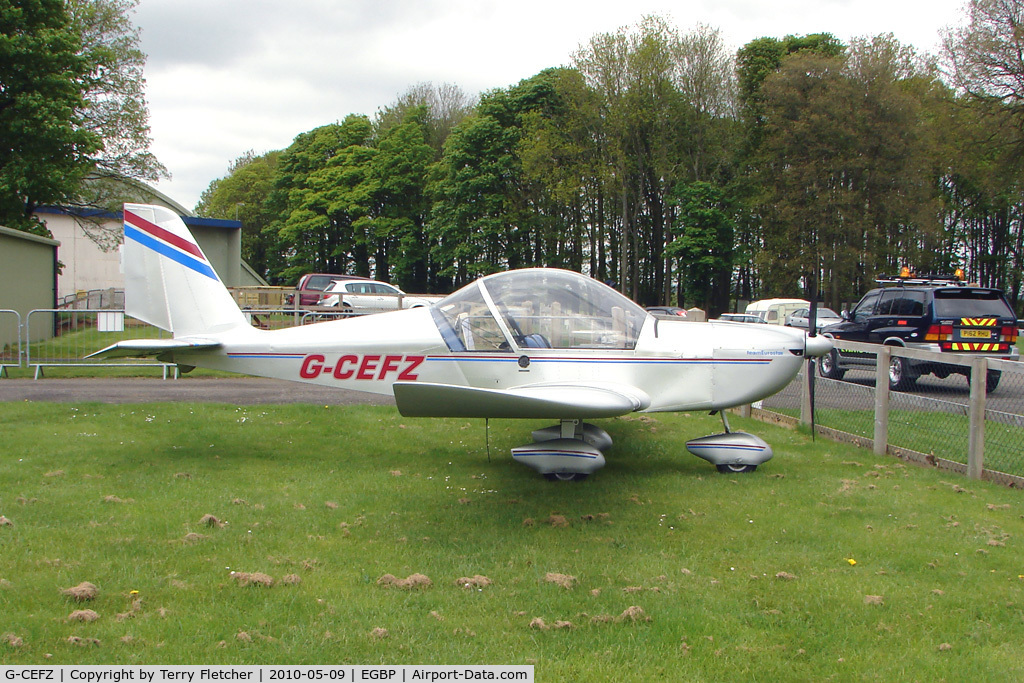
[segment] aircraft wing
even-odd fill
[[[397,406],[401,415],[411,417],[467,417],[584,419],[610,417],[627,414],[650,406],[650,397],[633,387],[604,383],[549,383],[523,386],[507,389],[491,389],[422,382],[396,382],[393,387]]]
[[[198,339],[142,339],[121,341],[89,355],[85,358],[109,359],[114,358],[159,356],[164,353],[176,351],[189,350],[209,349],[218,347],[222,344],[218,341]]]

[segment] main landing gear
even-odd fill
[[[606,464],[602,451],[612,446],[612,439],[604,429],[576,420],[562,420],[560,424],[532,432],[534,443],[512,448],[513,458],[538,472],[551,481],[581,481]],[[725,432],[689,441],[686,445],[689,452],[713,464],[722,473],[743,473],[756,471],[757,466],[774,457],[771,447],[759,437],[748,433],[731,431],[725,411],[720,413]]]
[[[686,446],[690,453],[715,465],[720,473],[743,473],[756,471],[757,466],[774,457],[770,446],[759,437],[743,432],[731,432],[726,413],[720,412],[725,432],[689,441]]]
[[[582,481],[593,472],[604,466],[606,462],[602,452],[613,444],[608,433],[594,425],[576,420],[562,420],[559,425],[537,430],[532,433],[534,443],[511,449],[513,458],[540,473],[551,481]]]

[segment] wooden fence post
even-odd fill
[[[873,451],[877,455],[887,455],[890,395],[889,384],[889,367],[893,347],[883,346],[877,355],[875,377]]]
[[[988,363],[986,357],[974,358],[971,364],[970,391],[968,455],[967,476],[973,479],[981,479],[984,463],[984,430],[986,403],[986,392]]]

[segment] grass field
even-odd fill
[[[762,680],[1020,680],[1024,673],[1024,508],[1020,492],[916,467],[794,431],[733,418],[733,427],[758,433],[774,446],[776,457],[753,474],[725,476],[684,451],[684,440],[720,430],[717,418],[672,415],[600,421],[616,440],[607,467],[583,483],[553,483],[512,462],[507,448],[527,442],[532,422],[492,421],[489,458],[482,421],[403,419],[391,408],[306,406],[132,405],[0,403],[3,449],[0,462],[0,660],[4,664],[73,663],[206,664],[251,663],[535,664],[537,681]],[[86,581],[98,587],[97,597],[79,602],[61,592]],[[387,574],[414,586],[380,585]]]

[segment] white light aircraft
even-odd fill
[[[605,431],[582,420],[619,416],[635,412],[718,411],[760,400],[780,390],[794,378],[805,358],[820,357],[832,348],[829,340],[779,326],[659,320],[613,289],[579,273],[552,269],[526,269],[494,274],[473,282],[432,306],[270,331],[250,326],[183,222],[174,212],[159,206],[128,204],[124,206],[126,313],[172,333],[173,338],[122,341],[92,355],[103,358],[153,356],[186,368],[203,367],[395,396],[398,409],[403,416],[554,419],[559,424],[533,432],[534,442],[511,450],[514,458],[552,479],[581,479],[603,466],[611,439]],[[724,433],[688,441],[687,450],[727,472],[751,471],[773,456],[771,448],[760,437],[730,430],[723,411]]]

